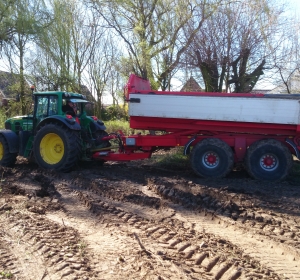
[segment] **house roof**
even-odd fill
[[[180,91],[185,92],[199,92],[203,91],[202,89],[193,77],[191,76],[187,82],[185,84]]]

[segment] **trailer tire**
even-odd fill
[[[291,169],[293,164],[292,155],[288,148],[280,142],[276,140],[272,139],[264,139],[266,140],[261,140],[254,143],[248,148],[245,159],[245,165],[249,175],[256,179],[261,180],[276,181],[285,179],[288,175]]]
[[[226,176],[232,169],[234,162],[234,157],[233,152],[229,145],[223,141],[219,139],[215,138],[209,138],[203,140],[195,145],[192,150],[190,160],[191,166],[196,174],[202,177],[206,177],[210,178],[212,177],[217,178],[221,178]]]
[[[71,170],[78,161],[80,157],[81,148],[80,143],[79,133],[68,128],[64,127],[60,124],[49,123],[42,126],[35,136],[33,147],[33,151],[36,163],[42,168],[46,169],[50,169],[63,172],[67,172]]]
[[[0,165],[3,166],[8,167],[12,167],[16,161],[17,153],[10,153],[8,143],[6,139],[3,135],[0,135]]]

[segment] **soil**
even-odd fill
[[[36,280],[77,279],[207,279],[300,279],[300,196],[299,175],[293,173],[283,182],[262,182],[250,178],[243,168],[237,168],[224,179],[204,179],[195,176],[190,169],[160,168],[149,160],[121,163],[107,162],[103,164],[85,163],[79,165],[70,173],[61,173],[43,170],[19,157],[14,168],[0,168],[0,223],[0,279],[29,279]],[[294,161],[296,168],[299,163]]]

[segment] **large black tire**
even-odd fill
[[[16,161],[17,153],[10,153],[9,151],[9,147],[7,141],[3,135],[0,135],[0,166],[11,167],[13,166]]]
[[[67,172],[71,170],[78,161],[80,157],[81,149],[79,134],[78,132],[69,129],[58,124],[47,124],[39,129],[35,137],[33,147],[33,151],[35,158],[36,163],[42,168],[46,169],[50,169],[58,171]]]
[[[261,140],[254,143],[249,147],[246,154],[245,163],[246,168],[250,176],[256,179],[261,180],[276,181],[285,179],[288,175],[291,169],[293,164],[292,155],[288,148],[280,142],[276,140],[272,139],[264,139],[266,140]]]
[[[208,138],[196,144],[193,148],[191,154],[190,160],[192,168],[196,174],[202,177],[215,178],[221,178],[226,176],[232,169],[234,162],[234,157],[233,152],[229,145],[219,139],[215,138]]]

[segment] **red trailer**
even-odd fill
[[[191,167],[198,176],[220,178],[225,176],[232,170],[234,163],[243,162],[250,175],[257,179],[264,180],[280,180],[285,178],[291,169],[293,160],[292,155],[299,158],[300,152],[300,95],[296,94],[291,95],[265,94],[185,92],[155,91],[151,89],[149,81],[143,79],[135,75],[131,75],[125,89],[126,100],[129,104],[130,127],[134,129],[150,130],[148,135],[135,135],[127,136],[120,132],[109,135],[106,139],[119,138],[119,147],[117,151],[112,149],[95,151],[92,158],[110,161],[125,161],[149,158],[156,149],[184,146],[184,155],[190,155]]]

